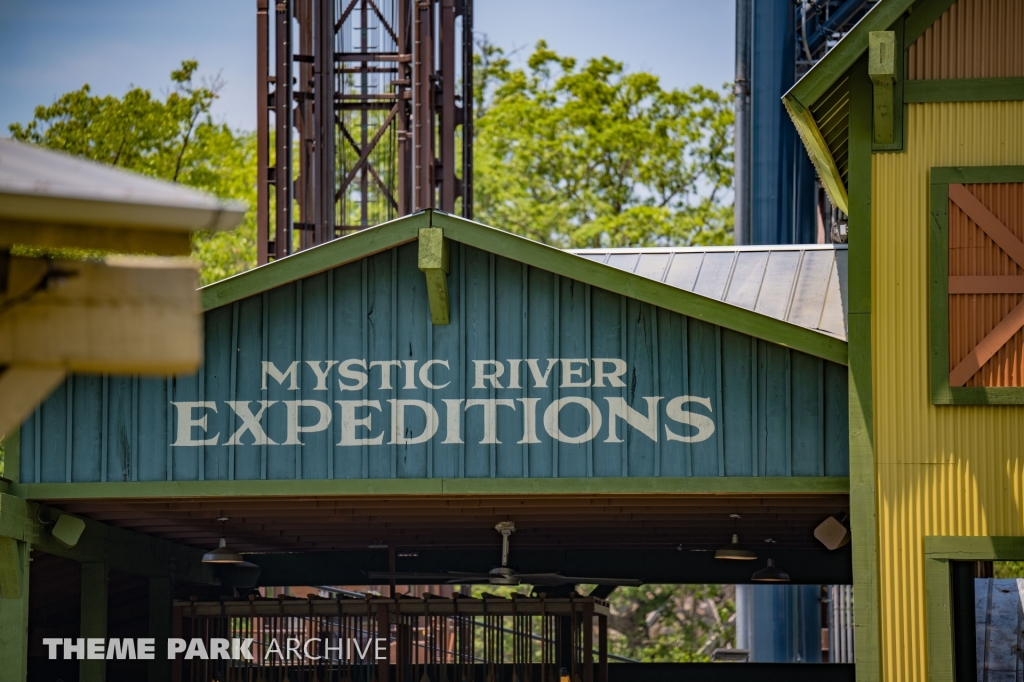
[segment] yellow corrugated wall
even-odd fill
[[[874,413],[878,503],[881,641],[883,673],[886,681],[926,681],[926,610],[923,577],[923,538],[927,535],[1024,535],[1024,406],[931,406],[928,383],[928,196],[930,167],[963,165],[1024,165],[1024,102],[909,104],[905,152],[872,155],[872,294]]]

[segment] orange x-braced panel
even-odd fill
[[[970,184],[949,184],[949,266],[950,386],[1024,386],[1024,278],[1024,183]]]

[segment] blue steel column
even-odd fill
[[[750,178],[751,174],[750,151],[751,134],[750,121],[750,69],[751,19],[753,0],[736,0],[736,33],[734,97],[735,124],[734,143],[734,239],[736,245],[746,245],[751,243],[750,219]]]
[[[796,80],[796,43],[794,6],[792,0],[753,0],[751,65],[751,165],[750,244],[813,243],[815,231],[815,178],[813,168],[783,107],[781,98]]]
[[[821,614],[820,587],[816,585],[737,585],[737,647],[750,651],[749,662],[821,662]]]

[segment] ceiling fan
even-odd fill
[[[488,573],[447,571],[436,573],[394,572],[366,572],[367,577],[371,579],[394,580],[436,581],[451,584],[487,583],[491,585],[514,586],[524,584],[539,586],[550,586],[587,584],[625,586],[638,586],[644,584],[640,579],[583,577],[565,576],[558,573],[521,573],[508,566],[510,536],[517,530],[513,521],[501,521],[494,527],[502,535],[502,566],[493,568]]]

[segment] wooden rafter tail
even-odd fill
[[[1022,301],[987,335],[982,340],[950,373],[949,383],[951,387],[962,387],[987,362],[1024,326],[1024,301]]]

